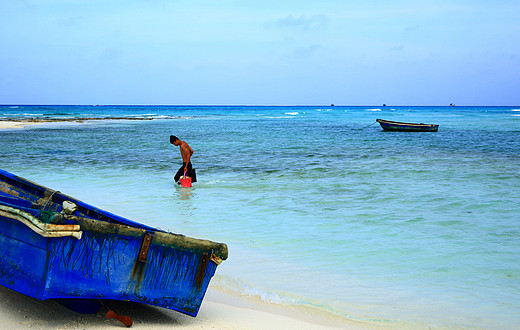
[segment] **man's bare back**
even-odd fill
[[[180,141],[180,150],[182,158],[184,163],[189,163],[193,152],[192,148],[184,141]]]

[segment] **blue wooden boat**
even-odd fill
[[[4,171],[0,171],[0,284],[19,293],[42,300],[55,299],[81,307],[100,300],[122,300],[154,305],[178,311],[196,317],[210,281],[221,261],[227,259],[228,253],[226,244],[191,238],[167,232],[143,225],[99,209],[83,202]]]
[[[413,123],[399,122],[391,121],[380,119],[375,119],[381,126],[385,131],[390,131],[413,132],[437,132],[439,125],[433,124]]]

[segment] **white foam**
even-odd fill
[[[299,112],[286,112],[288,113],[284,113],[287,115],[299,115]]]
[[[226,276],[220,275],[215,276],[212,282],[212,285],[219,287],[225,290],[228,290],[236,294],[247,297],[256,298],[263,302],[268,303],[280,305],[296,305],[296,299],[288,296],[283,296],[275,292],[273,292],[259,288],[253,287],[250,285],[235,277]]]
[[[375,109],[366,109],[366,111],[381,111],[381,109],[377,109],[379,108]]]
[[[258,288],[248,287],[250,286],[244,286],[241,291],[240,293],[246,296],[259,298],[262,301],[267,303],[278,304],[278,305],[282,304],[287,303],[286,299],[284,299],[279,295],[275,293],[266,291]]]

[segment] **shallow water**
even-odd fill
[[[518,107],[215,107],[1,106],[0,118],[17,119],[30,117],[69,118],[119,117],[162,118],[150,121],[96,121],[84,123],[59,123],[0,131],[0,167],[21,176],[134,220],[182,234],[225,242],[229,245],[230,258],[219,267],[212,284],[240,294],[255,296],[272,303],[312,306],[352,318],[393,324],[402,321],[434,326],[512,328],[520,319],[520,197],[520,119]],[[199,182],[192,188],[178,188],[171,180],[180,164],[179,150],[168,143],[170,133],[187,141],[195,151],[193,162]],[[438,133],[416,133],[382,132],[375,118],[440,124]]]

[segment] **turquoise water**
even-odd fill
[[[158,106],[126,107],[104,106],[0,106],[0,119],[43,118],[82,118],[129,117],[158,120],[63,122],[0,131],[0,167],[21,176],[134,220],[178,233],[228,243],[231,257],[220,266],[212,284],[238,294],[258,297],[267,302],[312,307],[354,319],[394,325],[402,321],[422,326],[508,328],[516,327],[520,318],[520,107],[178,107]],[[179,150],[168,143],[170,133],[187,141],[196,152],[192,158],[199,182],[192,188],[178,188],[171,179],[180,165]],[[382,132],[375,118],[440,124],[438,133]]]

